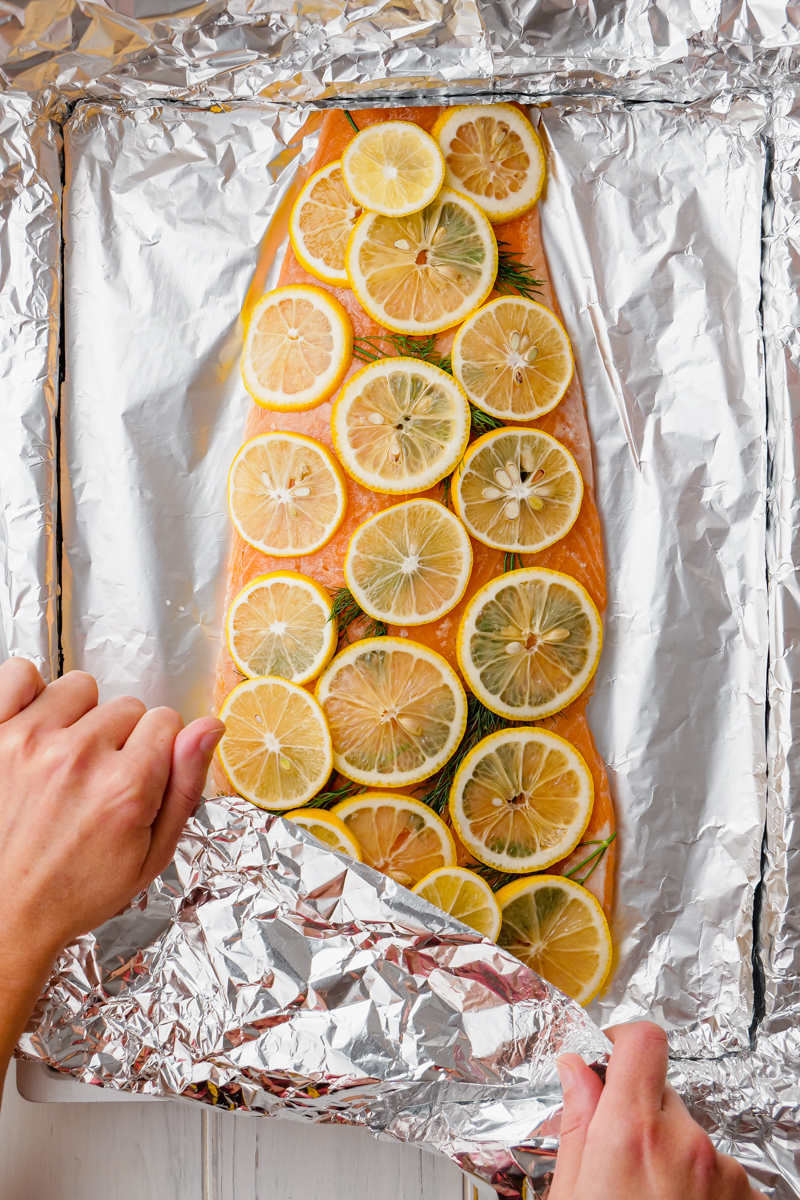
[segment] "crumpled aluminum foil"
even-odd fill
[[[499,948],[374,870],[330,850],[286,820],[269,816],[240,798],[207,801],[187,825],[172,866],[125,912],[65,951],[21,1045],[24,1052],[70,1072],[82,1081],[157,1095],[191,1095],[207,1103],[321,1121],[346,1122],[447,1153],[467,1172],[489,1181],[504,1195],[520,1195],[523,1174],[514,1155],[552,1169],[552,1123],[560,1102],[554,1057],[565,1051],[580,1053],[587,1062],[603,1063],[610,1044],[579,1007]]]

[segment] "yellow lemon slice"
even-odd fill
[[[455,672],[442,656],[422,645],[403,638],[381,637],[359,640],[336,655],[317,683],[316,693],[331,730],[336,768],[343,776],[368,786],[400,787],[422,781],[436,772],[454,754],[466,726],[466,697]]]
[[[493,224],[506,221],[530,209],[540,197],[545,177],[545,158],[540,141],[529,120],[515,106],[501,104],[458,106],[445,109],[435,124],[432,133],[443,153],[446,169],[446,185],[468,196],[481,206]]]
[[[455,777],[449,803],[451,819],[462,842],[478,860],[503,872],[518,873],[539,871],[567,856],[578,844],[588,824],[592,812],[594,793],[592,776],[584,759],[571,744],[556,734],[537,728],[503,729],[483,739],[466,755]]]
[[[470,433],[470,411],[466,397],[457,382],[442,369],[415,358],[393,357],[373,362],[353,376],[342,389],[333,406],[331,424],[334,447],[346,471],[366,488],[385,494],[407,494],[429,489],[452,471],[467,446]]]
[[[497,942],[544,979],[581,1004],[586,1004],[600,991],[610,971],[612,952],[610,932],[600,905],[586,889],[560,876],[542,875],[510,883],[496,893],[496,898],[501,910],[502,923]]]
[[[340,161],[336,160],[312,174],[302,189],[292,209],[289,222],[289,234],[292,247],[299,262],[309,273],[330,284],[342,287],[350,287],[345,267],[345,253],[348,240],[361,209],[353,199],[344,181]]]
[[[288,432],[271,432],[250,439],[237,453],[229,473],[228,502],[231,518],[244,540],[267,555],[282,557],[302,556],[312,553],[328,542],[343,520],[346,511],[347,493],[345,479],[334,457],[323,445],[304,435]]]
[[[466,682],[478,698],[491,711],[514,720],[537,720],[564,709],[586,686],[597,668],[602,643],[602,627],[599,613],[585,589],[569,576],[542,568],[527,568],[503,574],[480,589],[469,602],[461,619],[457,641],[457,657]]]
[[[573,359],[570,344],[564,328],[552,312],[544,306],[526,298],[502,296],[491,301],[467,319],[457,333],[452,348],[453,371],[472,403],[491,415],[506,420],[530,421],[544,415],[557,405],[566,391],[573,373]]]
[[[443,820],[425,804],[408,796],[378,793],[365,794],[340,802],[332,812],[342,820],[361,848],[363,862],[389,876],[404,886],[411,887],[431,871],[441,866],[455,866],[456,851],[452,836]]]
[[[312,696],[302,688],[283,679],[268,677],[245,681],[233,689],[220,710],[220,718],[227,726],[219,747],[219,757],[232,785],[239,794],[265,810],[282,810],[305,804],[324,785],[332,770],[331,739],[321,708]]]
[[[343,306],[323,289],[308,285],[292,285],[269,292],[256,304],[245,333],[242,363],[243,382],[252,397],[260,406],[277,411],[297,411],[312,408],[331,396],[339,386],[349,367],[352,356],[353,331],[349,316]]]
[[[414,499],[378,512],[357,528],[349,544],[344,566],[347,585],[361,608],[374,619],[393,624],[413,626],[436,620],[452,609],[462,597],[469,581],[472,564],[472,551],[469,536],[459,519],[440,503],[427,499]]]
[[[292,571],[280,571],[256,578],[241,591],[230,607],[226,624],[227,640],[232,659],[246,677],[277,676],[298,684],[307,683],[318,675],[333,655],[336,647],[336,627],[331,619],[332,601],[327,591],[312,579]]]
[[[364,213],[356,223],[347,247],[346,266],[351,285],[363,309],[382,326],[399,333],[426,334],[442,331],[461,322],[481,305],[492,289],[497,271],[497,245],[491,225],[482,210],[472,201],[445,187],[430,205],[408,217],[386,217],[372,212]]]
[[[456,511],[473,537],[490,547],[523,553],[539,552],[564,537],[577,519],[583,496],[583,481],[578,465],[567,449],[553,437],[539,430],[506,428],[485,434],[471,445],[456,471],[451,492]]]
[[[330,811],[318,809],[299,809],[286,813],[285,817],[304,829],[324,844],[334,850],[345,854],[358,861],[362,861],[361,849],[356,839],[341,819]]]
[[[445,169],[441,151],[433,138],[413,122],[387,121],[361,130],[346,147],[342,157],[342,172],[347,186],[356,203],[368,210],[390,217],[401,217],[414,213],[434,200],[442,185]]]
[[[500,910],[489,885],[473,871],[453,866],[440,868],[431,872],[411,889],[430,903],[492,940],[496,940],[501,924]]]

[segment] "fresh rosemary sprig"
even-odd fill
[[[330,621],[335,620],[337,624],[340,644],[343,641],[347,643],[351,641],[349,630],[351,625],[358,621],[362,622],[362,630],[361,637],[369,637],[386,636],[388,631],[385,623],[368,616],[360,606],[348,588],[343,587],[334,591]]]
[[[519,874],[508,873],[502,872],[484,864],[471,863],[468,868],[482,877],[489,885],[494,893],[507,884],[520,878]]]
[[[436,350],[436,335],[418,336],[387,332],[377,335],[355,338],[353,344],[353,357],[363,362],[371,362],[394,355],[422,359],[452,375],[452,367],[450,355],[443,355]]]
[[[337,787],[331,786],[337,777],[335,772],[327,782],[325,789],[319,792],[302,807],[307,808],[327,808],[341,801],[363,793],[367,790],[366,786],[346,780]]]
[[[462,762],[471,749],[485,737],[501,728],[513,727],[515,723],[493,713],[482,704],[474,695],[470,694],[467,699],[467,722],[465,732],[454,754],[445,766],[424,785],[428,788],[420,798],[440,815],[445,811],[455,776]]]
[[[514,552],[507,552],[504,556],[504,573],[523,568],[524,566],[521,554]]]
[[[512,250],[508,243],[498,241],[498,268],[494,288],[500,294],[517,294],[531,300],[540,299],[544,281],[537,279],[532,270],[522,259],[520,254]]]
[[[564,876],[573,880],[577,883],[584,885],[600,863],[608,848],[616,837],[616,831],[603,841],[598,839],[580,842],[577,849],[593,846],[598,847],[578,864],[568,872],[564,872]],[[582,878],[576,878],[577,874],[588,864],[592,864]]]

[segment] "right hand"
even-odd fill
[[[716,1151],[710,1139],[692,1119],[676,1092],[667,1084],[668,1048],[666,1034],[655,1024],[645,1022],[614,1027],[605,1032],[614,1045],[607,1070],[605,1085],[577,1054],[562,1054],[557,1063],[564,1096],[560,1146],[549,1200],[755,1200],[764,1194],[752,1190],[744,1169],[732,1159]]]

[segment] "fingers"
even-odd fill
[[[103,744],[107,749],[122,750],[136,727],[147,711],[144,704],[133,697],[123,696],[105,702],[85,714],[73,727],[80,734],[94,742]]]
[[[194,721],[175,737],[169,779],[161,806],[153,826],[150,850],[143,868],[143,885],[165,869],[173,857],[176,845],[186,823],[200,800],[213,753],[226,727],[216,718],[208,717]]]
[[[41,690],[37,696],[35,702],[29,706],[30,719],[40,728],[49,729],[68,728],[97,706],[98,698],[97,684],[91,675],[78,671],[71,671]]]
[[[576,1187],[589,1125],[603,1093],[603,1084],[595,1072],[576,1054],[566,1054],[559,1057],[557,1066],[563,1094],[563,1112],[561,1120],[560,1140],[555,1173],[550,1194],[552,1200],[572,1197]]]
[[[148,799],[141,809],[139,818],[143,826],[151,826],[158,813],[170,774],[174,743],[183,726],[182,720],[178,713],[166,706],[147,710],[136,723],[120,752],[120,761],[131,778],[139,781],[139,794]]]
[[[608,1065],[602,1103],[604,1107],[621,1111],[634,1110],[639,1113],[653,1113],[662,1109],[668,1064],[668,1046],[666,1034],[655,1024],[648,1021],[613,1027],[604,1031],[615,1046]]]
[[[29,706],[44,689],[46,685],[35,665],[26,659],[12,658],[0,665],[0,722],[7,721]]]

